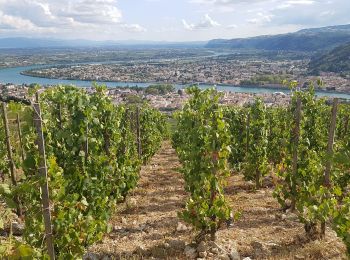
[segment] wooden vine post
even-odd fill
[[[247,156],[249,151],[250,135],[250,113],[249,111],[247,115],[246,130],[246,156]]]
[[[22,161],[26,160],[25,159],[23,145],[22,134],[21,127],[21,123],[19,113],[17,113],[16,117],[17,127],[18,135],[20,144],[21,154]]]
[[[62,114],[62,105],[60,104],[58,104],[58,111],[59,121],[59,125],[60,129],[63,129],[63,125]]]
[[[324,181],[323,185],[327,188],[330,188],[331,186],[330,174],[332,165],[333,149],[335,134],[336,126],[336,122],[338,106],[338,98],[334,98],[333,101],[333,105],[331,115],[331,120],[329,130],[328,139],[326,159],[326,163],[324,175]],[[325,237],[325,223],[324,220],[321,224],[321,235]]]
[[[103,132],[104,140],[104,149],[107,156],[110,157],[111,153],[110,152],[110,135],[108,131],[107,133],[106,129],[104,133]]]
[[[292,169],[292,174],[294,178],[295,179],[296,179],[298,168],[298,150],[300,134],[300,130],[301,112],[301,98],[297,96],[297,101],[295,115],[295,123],[293,131],[293,137],[294,135],[293,142],[293,148]],[[294,211],[296,206],[296,185],[295,181],[293,181],[292,186],[292,195],[291,206],[291,210]]]
[[[271,113],[269,116],[269,121],[268,119],[269,123],[269,129],[268,136],[269,140],[271,139],[273,130],[272,131],[273,126],[272,128],[273,122],[273,116]]]
[[[137,143],[138,155],[141,160],[142,153],[141,140],[140,121],[140,109],[137,105],[136,112],[136,129],[137,139]]]
[[[85,154],[85,162],[86,164],[88,160],[89,146],[89,141],[88,137],[89,129],[89,125],[87,122],[86,129],[86,138],[84,150]]]
[[[345,137],[347,135],[349,123],[349,115],[346,115],[344,119],[344,128],[343,137]]]
[[[13,186],[17,187],[17,181],[15,165],[14,163],[12,151],[12,147],[10,137],[10,132],[8,123],[7,112],[6,104],[4,101],[2,104],[2,108],[3,120],[5,131],[6,140],[7,152],[8,161],[10,170],[10,175],[11,181]],[[14,199],[17,205],[17,215],[22,218],[22,210],[20,201],[18,196],[17,194],[14,198]]]
[[[42,129],[42,120],[38,93],[36,93],[36,103],[33,104],[34,112],[34,122],[38,137],[37,138],[37,143],[39,151],[39,170],[38,175],[42,180],[41,191],[43,214],[45,229],[45,237],[47,248],[47,250],[51,260],[55,259],[54,243],[53,236],[51,219],[50,206],[49,194],[47,166],[46,162],[45,143],[44,137]]]
[[[131,124],[131,117],[130,110],[128,109],[126,109],[123,120],[124,120],[125,128],[129,128],[132,129]],[[121,150],[123,154],[126,154],[127,149],[126,142],[126,137],[127,135],[125,130],[123,131],[122,132],[122,148]]]
[[[215,134],[214,133],[213,138],[213,143],[212,147],[214,147],[214,149],[212,152],[212,165],[213,163],[212,174],[214,179],[217,179],[218,166],[219,158],[219,152],[215,144],[219,143]],[[216,182],[211,182],[210,185],[210,196],[209,209],[211,209],[214,205],[215,200],[217,196],[217,187]],[[217,240],[216,239],[216,235],[217,229],[216,225],[213,225],[210,230],[210,239],[213,241]],[[212,125],[215,129],[215,133],[217,132],[217,117],[215,112],[214,111],[214,115],[212,118]],[[217,216],[214,212],[211,217],[211,221],[215,224],[217,217]]]

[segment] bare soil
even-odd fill
[[[184,182],[179,171],[181,166],[177,156],[169,141],[163,143],[161,150],[152,158],[150,165],[143,166],[138,187],[130,194],[125,203],[118,205],[118,210],[110,221],[113,231],[105,236],[103,240],[90,248],[85,258],[126,259],[188,259],[184,253],[185,245],[190,245],[198,233],[179,219],[177,214],[185,205],[187,194],[184,189]],[[239,174],[231,176],[225,191],[234,211],[240,211],[243,216],[231,226],[224,226],[219,230],[217,235],[222,244],[228,241],[234,241],[241,258],[248,257],[252,259],[346,259],[345,248],[342,242],[328,226],[325,239],[312,241],[306,237],[303,226],[295,215],[290,213],[284,213],[272,195],[274,188],[269,185],[255,192],[253,183],[245,182]],[[206,259],[218,259],[214,255]]]

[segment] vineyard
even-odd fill
[[[7,231],[7,236],[0,236],[0,258],[71,259],[102,259],[106,255],[111,259],[197,259],[238,259],[242,256],[257,259],[346,259],[346,252],[350,256],[350,196],[349,191],[350,133],[349,129],[350,105],[336,100],[317,99],[312,87],[307,91],[299,91],[295,82],[291,82],[292,102],[286,107],[269,107],[260,99],[243,107],[220,105],[221,94],[214,89],[200,90],[197,86],[186,89],[190,97],[181,111],[174,112],[173,119],[177,123],[170,135],[166,116],[147,105],[115,105],[105,93],[106,89],[96,85],[92,94],[76,87],[64,86],[50,88],[25,101],[18,100],[2,104],[0,128],[0,210],[5,211],[0,217],[0,230]],[[25,224],[21,240],[14,237],[13,225],[8,225],[14,217]],[[315,245],[327,246],[329,253],[322,253]]]
[[[346,245],[348,253],[350,253],[350,232],[349,220],[350,214],[348,186],[349,182],[349,135],[348,131],[349,115],[349,105],[338,105],[338,99],[334,99],[330,105],[324,99],[316,99],[313,87],[306,92],[297,91],[295,82],[291,82],[289,87],[293,90],[292,102],[288,108],[267,108],[263,102],[258,99],[247,107],[241,108],[219,106],[219,94],[214,90],[201,91],[195,87],[188,90],[192,97],[178,116],[178,129],[174,136],[173,142],[183,166],[183,172],[186,183],[186,189],[191,195],[181,216],[201,231],[200,241],[205,235],[210,234],[210,239],[215,241],[215,233],[223,222],[237,220],[242,213],[234,209],[240,205],[229,205],[225,199],[224,189],[230,173],[239,170],[243,175],[245,180],[254,182],[256,190],[260,189],[268,176],[272,179],[275,197],[284,211],[293,212],[304,226],[307,237],[312,240],[325,238],[327,224],[329,224]]]
[[[49,89],[36,97],[36,101],[30,106],[22,105],[17,103],[3,104],[3,121],[1,125],[0,170],[5,183],[1,185],[1,195],[9,208],[13,208],[20,219],[25,222],[24,245],[12,241],[2,242],[0,254],[15,253],[14,257],[26,256],[36,258],[45,258],[74,259],[82,256],[86,247],[102,239],[103,235],[109,231],[108,221],[118,202],[122,201],[128,192],[135,187],[139,178],[140,166],[148,161],[158,149],[166,132],[165,118],[157,111],[146,106],[139,107],[127,106],[114,106],[105,93],[105,88],[96,86],[94,94],[90,95],[83,90],[73,87],[60,87]]]

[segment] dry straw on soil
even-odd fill
[[[159,153],[155,155],[150,164],[142,168],[140,181],[138,187],[123,204],[118,206],[119,210],[111,220],[113,231],[100,242],[89,249],[90,254],[96,254],[101,257],[108,256],[113,259],[187,259],[184,253],[184,246],[192,242],[196,234],[189,226],[184,227],[176,214],[184,207],[186,198],[182,177],[178,170],[180,166],[177,156],[170,143],[166,141]],[[295,215],[283,213],[275,199],[272,197],[273,187],[267,187],[254,192],[253,185],[244,181],[240,175],[235,175],[229,179],[226,194],[234,209],[241,211],[242,217],[230,227],[223,226],[218,233],[218,237],[221,242],[236,240],[237,249],[242,258],[247,257],[254,259],[346,259],[345,248],[341,241],[331,229],[327,227],[326,240],[309,241],[306,237],[302,226]]]

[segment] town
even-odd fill
[[[55,79],[77,80],[111,82],[140,83],[166,83],[179,85],[198,84],[216,85],[215,84],[250,86],[254,85],[259,86],[276,87],[281,88],[283,80],[296,80],[302,84],[309,81],[316,81],[319,77],[324,84],[324,89],[346,93],[350,93],[350,79],[342,77],[334,73],[321,73],[320,76],[311,76],[307,74],[307,65],[309,61],[306,59],[296,60],[246,59],[238,59],[223,55],[224,56],[196,59],[192,61],[179,59],[166,61],[142,62],[129,62],[114,64],[95,64],[65,65],[34,69],[22,72],[22,74],[30,76]]]
[[[180,89],[176,90],[172,85],[152,85],[147,88],[108,88],[107,92],[115,104],[136,103],[147,103],[151,106],[165,112],[171,112],[182,108],[184,103],[188,100],[189,97],[184,89]],[[220,103],[226,105],[243,106],[253,102],[257,98],[261,98],[267,106],[284,106],[289,104],[290,100],[290,95],[281,92],[269,93],[242,93],[227,91],[223,91]],[[26,100],[30,101],[31,98],[29,93],[35,86],[34,84],[29,85],[0,84],[0,100]],[[146,90],[154,86],[159,87],[166,86],[170,86],[170,90],[165,93],[156,93]],[[91,87],[85,89],[91,93],[95,90]],[[44,88],[38,89],[40,91],[44,90]]]
[[[66,79],[79,79],[79,80],[120,82],[141,83],[145,82],[150,83],[157,82],[161,83],[182,84],[200,83],[215,84],[222,84],[239,85],[241,81],[251,79],[253,76],[261,74],[272,74],[285,75],[286,78],[300,75],[305,73],[306,61],[301,60],[293,61],[279,61],[257,60],[247,61],[243,60],[214,58],[191,61],[179,60],[163,62],[131,62],[120,64],[90,64],[82,65],[62,66],[39,69],[35,69],[23,72],[23,74],[33,76],[49,78]],[[271,83],[281,83],[279,82],[268,82]]]

